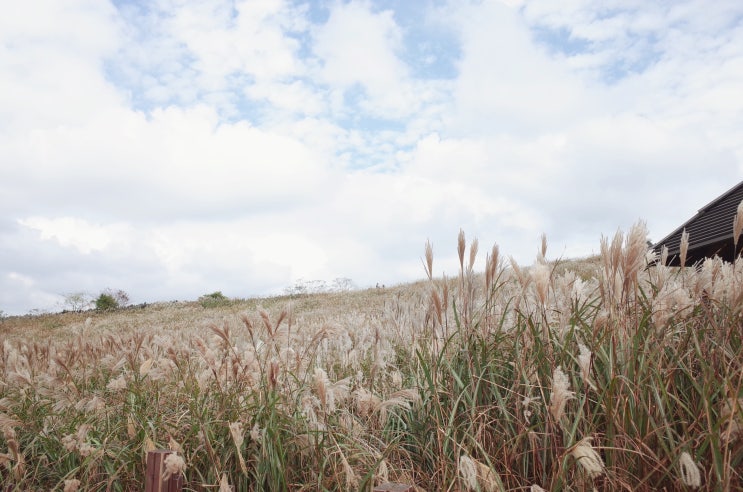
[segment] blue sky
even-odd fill
[[[708,202],[740,181],[743,175],[743,7],[738,1],[600,2],[422,0],[418,1],[159,0],[153,1],[35,0],[20,3],[0,20],[0,309],[7,314],[59,309],[65,293],[123,288],[135,302],[187,299],[218,290],[235,297],[274,294],[298,281],[348,277],[361,287],[422,278],[420,259],[427,238],[434,244],[436,272],[455,273],[455,242],[459,229],[527,265],[534,260],[543,231],[549,237],[549,258],[583,256],[597,252],[600,238],[645,219],[653,240],[665,236]]]

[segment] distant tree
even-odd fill
[[[107,289],[101,293],[95,301],[95,309],[98,311],[107,311],[125,307],[129,304],[130,300],[128,294],[122,290],[117,290]]]
[[[120,290],[113,291],[111,294],[117,302],[119,307],[127,307],[130,303],[130,298],[128,294],[124,291],[119,289]]]
[[[80,312],[90,307],[92,303],[92,297],[88,294],[84,292],[72,292],[64,295],[64,306],[70,310],[76,312]]]
[[[298,282],[291,286],[285,288],[284,291],[285,294],[291,296],[300,296],[308,293],[306,285],[302,281],[298,281]]]
[[[332,290],[340,292],[345,292],[350,291],[355,289],[356,287],[353,281],[349,278],[341,277],[343,278],[337,278],[333,280],[332,286]]]
[[[98,311],[108,311],[116,309],[119,307],[118,303],[114,297],[110,294],[105,293],[101,293],[95,301],[95,309]]]
[[[216,291],[209,294],[201,295],[198,300],[202,307],[206,308],[210,308],[224,305],[229,304],[230,300],[220,291]]]

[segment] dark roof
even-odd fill
[[[655,245],[653,249],[659,252],[664,244],[668,249],[669,264],[679,264],[680,245],[682,233],[685,229],[689,236],[689,244],[686,263],[689,265],[705,258],[717,255],[728,261],[732,261],[736,256],[733,241],[733,224],[737,208],[743,199],[743,181],[726,192],[699,210],[697,214]],[[740,253],[743,241],[739,241],[737,253]]]

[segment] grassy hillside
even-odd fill
[[[161,304],[109,313],[75,313],[3,319],[0,361],[0,482],[27,490],[142,490],[146,450],[164,447],[178,452],[172,471],[185,474],[186,490],[367,490],[384,480],[413,484],[421,490],[743,490],[743,351],[741,344],[743,293],[743,260],[733,265],[711,260],[693,270],[648,266],[644,227],[637,225],[628,235],[601,242],[601,257],[581,262],[548,263],[540,258],[528,268],[502,259],[496,247],[486,254],[484,273],[475,273],[477,245],[459,241],[461,272],[452,279],[435,278],[433,252],[426,251],[425,282],[385,289],[232,302],[206,309],[198,303]]]

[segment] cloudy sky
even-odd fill
[[[61,308],[64,294],[81,291],[96,294],[106,288],[126,290],[134,302],[187,299],[218,290],[233,298],[275,294],[298,281],[350,278],[359,288],[423,278],[421,259],[427,238],[434,244],[436,272],[453,274],[456,237],[460,227],[484,249],[498,242],[502,252],[527,265],[534,260],[543,231],[549,240],[548,257],[574,257],[597,252],[600,238],[645,219],[653,240],[661,239],[708,202],[743,180],[743,4],[738,0],[694,1],[484,0],[32,0],[15,3],[0,16],[0,308],[6,315]]]

